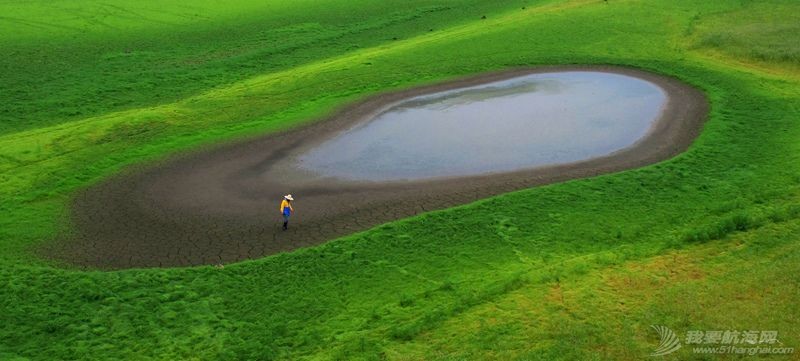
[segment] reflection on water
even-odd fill
[[[631,145],[644,136],[666,100],[666,96],[658,86],[637,78],[612,73],[592,72],[559,72],[530,75],[492,83],[412,98],[397,105],[377,116],[342,133],[299,156],[297,161],[300,168],[325,176],[347,179],[380,181],[469,175],[508,171],[545,165],[577,161],[608,154]]]

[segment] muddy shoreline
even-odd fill
[[[310,246],[394,220],[437,209],[441,209],[524,188],[640,167],[667,159],[687,149],[700,132],[709,110],[708,101],[702,92],[676,79],[634,69],[608,66],[555,66],[519,69],[483,74],[423,87],[376,95],[344,108],[330,117],[300,128],[177,155],[167,160],[148,165],[136,166],[76,194],[70,208],[71,230],[38,250],[45,257],[82,268],[111,269],[190,266],[234,262]],[[305,180],[271,168],[293,150],[321,141],[357,122],[372,117],[406,98],[532,74],[559,71],[601,71],[637,77],[658,85],[668,97],[660,117],[645,137],[629,147],[608,155],[577,162],[497,174],[413,181],[369,182]],[[297,199],[290,230],[282,232],[278,204],[281,194],[292,193]]]

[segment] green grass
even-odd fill
[[[0,115],[0,359],[59,360],[84,359],[238,360],[263,359],[643,359],[657,343],[649,324],[663,324],[679,331],[694,329],[775,329],[786,346],[800,347],[797,301],[800,222],[800,74],[792,57],[758,54],[794,54],[799,30],[792,25],[800,7],[793,2],[587,1],[496,2],[419,0],[402,7],[379,1],[269,3],[246,2],[224,7],[210,2],[183,9],[178,1],[148,8],[136,2],[111,3],[138,13],[81,2],[0,4],[0,44],[3,48]],[[462,206],[391,223],[316,247],[216,268],[88,272],[59,268],[35,257],[31,251],[64,225],[64,207],[71,193],[129,165],[210,143],[297,126],[367,95],[480,72],[531,64],[622,64],[674,76],[705,90],[712,104],[709,122],[691,150],[669,161],[636,170],[520,191]],[[729,32],[735,41],[712,39]],[[679,359],[705,359],[682,352]]]
[[[223,3],[206,1],[188,6],[181,2],[145,3],[127,0],[116,0],[102,3],[78,1],[32,2],[8,2],[0,5],[5,15],[0,16],[0,33],[9,34],[0,38],[5,53],[11,55],[0,58],[0,69],[4,69],[0,102],[0,134],[87,118],[112,111],[129,109],[175,101],[205,90],[266,73],[293,68],[301,64],[426,33],[458,23],[499,6],[475,3],[449,4],[415,0],[402,7],[374,1],[356,1],[343,4],[331,1],[296,1],[290,6],[287,2],[242,0]]]
[[[800,62],[800,42],[788,41],[787,37],[800,32],[800,15],[795,4],[777,1],[765,1],[756,3],[741,9],[733,9],[715,14],[698,20],[691,30],[692,35],[696,36],[696,46],[701,49],[713,50],[746,60],[779,64],[792,67],[796,70]]]

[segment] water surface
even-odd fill
[[[527,168],[578,161],[609,154],[633,144],[645,135],[666,102],[666,95],[657,85],[638,78],[612,73],[581,71],[571,71],[527,75],[502,81],[410,98],[308,150],[296,158],[298,167],[321,176],[352,180],[387,181],[461,176],[512,171]]]

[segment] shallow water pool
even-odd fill
[[[401,102],[372,118],[359,123],[296,157],[298,168],[322,176],[350,180],[385,181],[464,176],[511,171],[548,165],[573,162],[606,155],[627,147],[646,135],[653,122],[658,118],[667,98],[663,90],[653,83],[634,77],[613,73],[580,71],[533,74],[490,83],[411,98]]]

